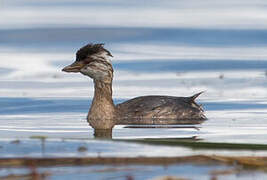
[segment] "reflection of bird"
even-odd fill
[[[115,106],[113,102],[112,95],[113,68],[110,59],[112,56],[110,52],[103,47],[103,44],[88,44],[76,52],[76,61],[72,64],[64,68],[63,71],[68,72],[80,72],[84,75],[91,77],[94,81],[95,92],[92,104],[87,118],[90,125],[95,129],[112,129],[115,124],[197,124],[203,122],[206,118],[203,113],[201,106],[196,103],[195,100],[201,93],[196,94],[190,97],[155,96],[144,96],[135,98],[122,103]]]

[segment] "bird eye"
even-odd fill
[[[88,65],[89,64],[95,61],[91,58],[89,57],[88,57],[82,60],[84,64]]]

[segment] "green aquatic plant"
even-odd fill
[[[181,146],[190,148],[195,149],[205,149],[230,150],[267,150],[267,145],[265,144],[256,144],[236,143],[224,143],[208,142],[204,142],[200,140],[202,139],[192,138],[183,139],[177,138],[161,138],[155,139],[151,138],[148,138],[144,139],[127,139],[129,140],[121,139],[117,139],[113,141],[123,141],[127,142],[140,143],[153,145],[172,146]]]

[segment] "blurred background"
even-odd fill
[[[76,52],[80,47],[89,43],[105,43],[105,47],[113,53],[112,61],[115,69],[114,86],[114,98],[127,98],[149,94],[162,94],[180,96],[188,96],[200,91],[207,91],[201,98],[205,100],[263,99],[267,97],[267,47],[267,2],[263,0],[250,1],[246,0],[205,1],[193,0],[166,1],[154,0],[149,1],[97,0],[56,0],[52,1],[42,0],[0,0],[0,97],[93,97],[93,85],[91,80],[79,74],[69,74],[61,72],[62,67],[74,61]]]
[[[181,147],[167,148],[150,146],[146,150],[144,145],[119,144],[94,140],[93,129],[88,126],[86,117],[94,92],[92,80],[80,74],[70,74],[62,72],[61,69],[75,60],[75,53],[81,47],[89,43],[105,43],[105,47],[113,54],[112,62],[114,67],[113,95],[116,103],[138,96],[153,95],[189,96],[201,91],[206,91],[197,100],[204,108],[209,120],[202,124],[188,128],[139,128],[133,129],[116,126],[113,131],[113,138],[185,138],[207,142],[254,143],[267,144],[267,0],[204,0],[146,0],[142,1],[108,0],[0,0],[0,151],[2,157],[23,156],[81,156],[76,151],[78,145],[85,142],[88,149],[86,156],[110,155],[121,156],[125,155],[132,156],[164,156],[205,154],[252,155],[266,155],[266,151],[217,151],[199,150]],[[46,137],[49,151],[43,154],[32,137]],[[20,145],[8,143],[10,139],[24,141]],[[192,174],[192,169],[185,167],[187,173]],[[75,143],[61,139],[76,139]]]

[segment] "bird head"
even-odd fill
[[[107,50],[104,48],[104,44],[88,44],[79,49],[76,53],[76,61],[73,63],[63,68],[62,71],[67,72],[74,72],[74,73],[78,72],[82,73],[82,74],[90,77],[95,80],[102,81],[106,83],[111,82],[113,77],[113,69],[109,57],[112,57],[111,53]]]

